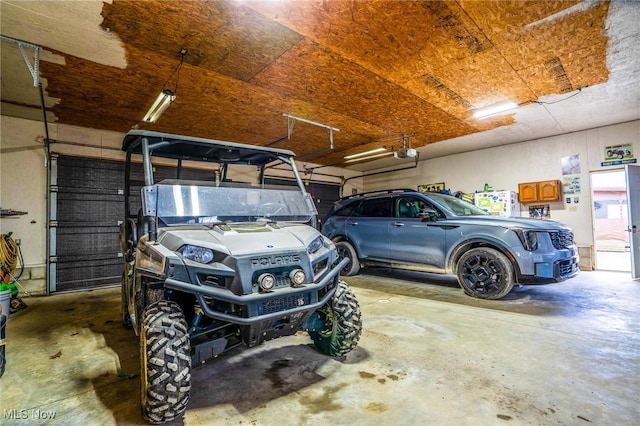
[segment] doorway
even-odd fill
[[[591,183],[593,198],[593,211],[595,251],[596,259],[596,270],[602,270],[631,272],[631,259],[628,228],[628,210],[625,173],[623,169],[609,171],[591,172]]]

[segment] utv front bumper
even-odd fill
[[[310,283],[297,287],[277,288],[270,292],[237,295],[225,288],[194,284],[170,278],[166,279],[164,283],[165,288],[193,294],[206,316],[218,320],[241,325],[249,325],[276,320],[285,316],[289,317],[314,311],[326,304],[333,296],[336,290],[339,279],[339,273],[350,260],[343,259],[324,275],[322,279],[316,283]],[[223,309],[216,308],[223,305]]]

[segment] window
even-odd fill
[[[444,217],[439,210],[429,203],[424,200],[418,198],[408,197],[399,197],[397,203],[397,212],[396,216],[402,218],[418,218],[422,217],[421,214],[426,209],[436,210],[438,217]]]
[[[334,215],[337,216],[351,216],[356,209],[359,205],[359,203],[357,202],[352,202],[343,207],[336,211]]]
[[[363,201],[360,205],[358,209],[354,212],[354,216],[367,217],[392,217],[392,200],[388,198],[381,198],[379,199],[372,199]]]
[[[430,193],[429,196],[433,201],[452,213],[457,216],[489,215],[490,214],[466,201],[454,197],[444,196],[442,194]],[[440,214],[440,209],[436,209],[439,213],[439,217],[445,217]]]

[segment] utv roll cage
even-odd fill
[[[131,212],[132,154],[142,154],[143,160],[144,186],[150,186],[155,184],[151,157],[177,160],[176,179],[181,179],[183,172],[183,161],[189,161],[214,163],[219,165],[218,173],[214,179],[221,183],[229,182],[228,173],[230,165],[247,165],[257,167],[258,171],[258,182],[264,186],[265,170],[283,163],[289,165],[299,189],[304,190],[304,184],[295,166],[294,159],[295,155],[292,151],[258,146],[249,146],[231,142],[176,135],[143,130],[132,130],[125,136],[122,149],[126,153],[124,190],[125,212],[125,217],[131,219],[142,220],[138,211]],[[152,221],[146,221],[145,226],[148,226],[149,238],[154,241],[157,237],[157,231],[156,224]],[[311,226],[316,227],[317,215],[312,215]],[[149,212],[142,212],[142,216],[149,216]]]

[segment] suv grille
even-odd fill
[[[549,233],[554,248],[559,249],[564,249],[574,244],[574,237],[572,232],[568,231],[561,231],[559,232],[553,231]]]
[[[576,270],[577,266],[577,265],[572,262],[573,261],[569,259],[564,261],[558,262],[558,271],[559,277],[564,278],[571,275]]]

